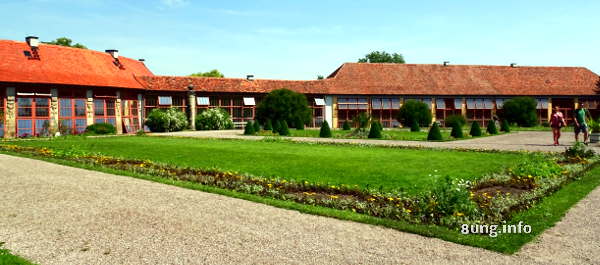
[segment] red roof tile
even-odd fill
[[[113,58],[108,54],[103,52],[52,45],[40,44],[39,49],[40,60],[34,60],[28,59],[24,52],[31,51],[30,47],[24,42],[5,40],[0,40],[0,82],[7,82],[38,83],[94,86],[132,88],[143,88],[139,82],[135,79],[133,75],[142,75],[149,76],[153,75],[142,62],[124,57],[118,57],[125,69],[120,69],[113,62]]]

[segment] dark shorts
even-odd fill
[[[583,133],[587,133],[588,132],[588,128],[587,125],[583,124],[585,125],[581,125],[579,126],[575,125],[574,128],[575,134]]]

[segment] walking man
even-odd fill
[[[588,145],[588,136],[589,138],[588,130],[588,126],[586,121],[587,111],[585,108],[585,104],[583,103],[582,102],[574,112],[574,116],[575,128],[574,126],[575,138],[576,142],[578,142],[580,132],[581,133],[583,133],[584,139],[584,144]]]

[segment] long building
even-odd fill
[[[119,56],[118,50],[97,51],[43,44],[35,37],[27,37],[25,42],[0,39],[0,137],[22,137],[48,135],[58,132],[75,134],[83,132],[88,125],[95,123],[112,123],[119,133],[134,133],[143,128],[144,117],[154,108],[179,108],[187,113],[193,129],[195,115],[205,109],[219,107],[228,111],[237,125],[254,118],[256,106],[267,93],[275,89],[286,88],[305,94],[313,113],[312,126],[317,127],[326,119],[335,128],[362,112],[368,112],[386,127],[401,126],[395,118],[403,102],[410,99],[423,101],[429,105],[434,118],[439,121],[452,114],[464,115],[469,121],[478,121],[484,124],[500,111],[504,101],[517,96],[530,96],[536,98],[538,118],[541,122],[548,121],[553,106],[559,106],[570,121],[573,109],[585,102],[593,116],[600,115],[599,97],[600,77],[584,67],[551,67],[468,65],[344,63],[325,79],[299,81],[244,78],[222,78],[163,76],[154,75],[142,61]]]

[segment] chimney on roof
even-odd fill
[[[33,48],[37,48],[39,45],[39,38],[35,36],[29,36],[25,38],[28,45]]]
[[[138,60],[138,61],[143,62],[145,62],[145,59],[141,58],[139,59]]]
[[[511,62],[510,67],[515,68],[517,65],[517,63],[512,63]]]
[[[254,79],[254,75],[247,75],[246,78],[248,81],[253,81]]]
[[[188,90],[193,91],[195,86],[192,84],[190,84],[187,86]]]
[[[444,61],[443,64],[443,66],[447,66],[451,63],[448,61]]]
[[[118,59],[119,57],[118,50],[114,49],[107,49],[109,50],[105,50],[105,52],[110,54],[114,59]]]

